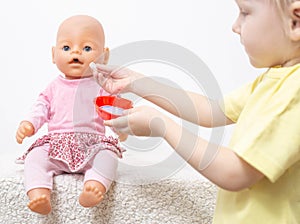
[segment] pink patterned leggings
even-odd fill
[[[58,160],[52,159],[48,157],[49,144],[42,145],[44,146],[37,147],[28,154],[25,160],[24,168],[25,182],[25,189],[27,193],[30,189],[39,188],[46,188],[52,190],[53,184],[53,175],[59,175],[65,173],[72,173],[64,162]],[[77,172],[75,173],[80,173],[84,174],[84,183],[89,180],[95,180],[103,184],[107,191],[115,178],[118,165],[118,159],[117,155],[113,152],[109,150],[100,150],[89,162],[85,167]]]

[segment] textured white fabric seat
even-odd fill
[[[24,224],[33,224],[37,223],[48,224],[66,224],[111,223],[121,224],[124,223],[136,224],[145,223],[178,223],[182,224],[203,223],[211,224],[215,201],[216,187],[206,180],[195,180],[193,181],[168,179],[157,183],[141,185],[131,185],[119,183],[114,183],[101,204],[93,208],[84,208],[79,205],[77,198],[81,191],[83,175],[71,175],[65,174],[55,177],[52,198],[53,211],[47,216],[42,216],[31,212],[26,206],[28,200],[25,194],[23,184],[23,179],[21,176],[13,177],[5,177],[0,179],[1,190],[0,193],[0,223],[11,224],[21,223]]]
[[[121,166],[119,167],[117,180],[112,185],[109,191],[105,196],[103,202],[96,207],[92,208],[84,208],[79,205],[78,198],[83,186],[83,175],[65,174],[54,177],[54,188],[52,194],[52,212],[46,216],[39,215],[32,212],[27,208],[28,199],[25,193],[23,182],[23,166],[15,164],[11,160],[16,157],[12,155],[7,156],[3,155],[0,167],[0,224],[95,224],[142,224],[146,223],[153,224],[191,224],[196,223],[210,224],[212,220],[217,190],[215,186],[196,172],[190,167],[184,166],[169,177],[159,181],[149,181],[149,177],[138,172],[143,168],[139,165],[149,162],[144,159],[136,159],[136,155],[131,156],[128,152],[125,162],[139,161],[137,168],[133,166],[126,170]],[[152,174],[162,172],[168,168],[165,166],[156,166],[150,170]],[[141,180],[143,176],[146,180]]]

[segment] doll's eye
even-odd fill
[[[89,52],[93,50],[92,49],[90,46],[85,46],[83,49],[83,51]]]
[[[67,46],[63,46],[62,50],[65,51],[69,51],[71,48],[70,47],[66,45]]]

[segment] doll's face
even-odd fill
[[[52,53],[53,63],[55,63],[60,71],[64,74],[67,79],[76,79],[91,76],[91,72],[89,68],[90,62],[97,60],[98,63],[105,63],[106,54],[104,47],[104,33],[101,24],[95,19],[91,17],[87,16],[73,16],[63,22],[59,28],[57,35],[56,45],[52,49]]]

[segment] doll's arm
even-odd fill
[[[35,132],[34,127],[32,123],[28,121],[22,121],[19,126],[16,134],[16,139],[19,144],[22,144],[23,140],[25,137],[29,137],[33,135]]]
[[[49,122],[50,118],[50,106],[48,89],[47,89],[42,93],[40,94],[37,100],[33,105],[29,113],[24,120],[30,121],[33,126],[35,130],[35,132],[34,133],[38,131],[45,123]]]

